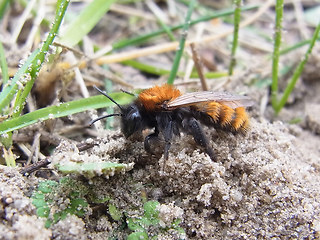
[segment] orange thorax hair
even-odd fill
[[[160,110],[161,106],[164,102],[172,100],[180,96],[181,96],[181,92],[173,86],[168,84],[165,84],[161,86],[156,86],[145,90],[140,93],[138,98],[143,105],[147,111]]]

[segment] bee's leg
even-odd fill
[[[171,141],[173,134],[173,124],[171,120],[170,120],[164,129],[163,133],[165,142],[164,155],[164,159],[166,162],[167,158],[168,160],[169,150],[171,146]],[[164,165],[165,167],[165,162]]]
[[[172,114],[170,113],[162,112],[164,113],[160,113],[156,118],[158,128],[162,135],[164,139],[165,144],[164,149],[164,163],[162,167],[161,167],[163,171],[166,165],[166,161],[168,160],[169,153],[169,150],[171,146],[171,140],[173,136],[173,134],[178,134],[178,129],[172,119]]]
[[[190,133],[193,136],[196,143],[205,148],[205,150],[209,156],[214,162],[215,160],[215,155],[212,149],[209,144],[209,141],[206,136],[199,122],[199,121],[194,118],[190,118],[184,128],[189,128],[185,130]]]
[[[150,134],[149,135],[145,137],[144,143],[144,147],[146,151],[147,152],[153,154],[155,154],[155,151],[153,150],[151,150],[150,143],[152,141],[159,141],[159,136],[158,138],[159,132],[159,131],[157,127],[155,127],[155,129],[154,133]]]

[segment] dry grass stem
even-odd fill
[[[157,19],[151,14],[147,13],[144,11],[139,10],[136,8],[129,7],[124,5],[116,4],[112,4],[110,8],[110,10],[115,12],[131,16],[135,16],[146,20],[157,21]]]
[[[295,17],[297,21],[299,31],[302,38],[303,39],[309,39],[310,37],[308,33],[307,28],[305,23],[304,18],[303,8],[300,0],[293,0],[292,3],[294,7],[295,13]]]
[[[45,9],[44,0],[40,0],[38,5],[37,14],[36,18],[34,19],[33,24],[25,44],[23,48],[27,49],[27,51],[31,51],[32,45],[37,45],[38,43],[39,42],[35,42],[35,37],[37,33],[41,23],[45,17]]]
[[[105,69],[102,68],[96,64],[95,65],[93,62],[92,67],[97,75],[98,74],[97,78],[106,78],[113,82],[125,87],[132,88],[134,87],[130,84],[129,84],[122,79],[118,76]]]
[[[29,155],[27,160],[26,165],[28,165],[32,162],[37,162],[38,160],[39,153],[40,147],[40,141],[41,133],[37,132],[34,137],[33,143],[31,148],[30,151],[30,155]]]
[[[203,68],[200,57],[198,54],[194,43],[191,43],[190,48],[191,46],[192,54],[192,55],[194,62],[196,68],[201,82],[202,89],[203,91],[207,91],[209,89],[204,75],[203,72]]]
[[[75,66],[74,69],[75,75],[75,79],[79,86],[81,91],[82,95],[86,98],[90,96],[87,88],[83,79],[82,74],[78,66],[78,64],[78,62],[80,66],[81,64],[81,62],[79,63],[74,54],[72,53],[74,52],[68,52],[66,55],[68,59],[67,63],[68,62],[72,65],[73,65],[77,64],[76,68]]]
[[[155,4],[154,1],[150,0],[146,0],[145,2],[148,7],[153,13],[157,18],[166,23],[168,23],[169,19],[168,21],[167,15],[158,7],[159,6]]]
[[[19,36],[23,26],[27,20],[36,2],[36,0],[31,0],[28,4],[24,11],[20,17],[11,36],[11,41],[12,43],[16,42]]]
[[[83,56],[85,57],[84,53],[81,51],[77,49],[67,46],[56,41],[52,44],[55,46],[60,47],[64,50],[62,51],[67,51],[65,50],[73,52],[75,55],[83,57],[81,56]]]
[[[184,81],[187,81],[189,79],[193,69],[194,63],[193,59],[191,57],[188,61],[186,68],[184,79]],[[196,34],[195,39],[200,40],[202,36],[205,28],[205,24],[204,23],[200,23],[197,29],[196,30]],[[190,55],[188,50],[187,49],[187,53],[191,56],[191,52]]]

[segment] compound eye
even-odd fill
[[[134,111],[134,113],[133,111],[131,115],[133,119],[140,118],[141,117],[139,112],[138,111]]]
[[[130,110],[128,114],[128,117],[132,120],[136,121],[137,119],[141,118],[140,112],[139,111],[137,107],[133,106],[132,107],[131,105]]]

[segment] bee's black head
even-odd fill
[[[127,138],[137,131],[142,130],[143,122],[143,121],[139,108],[138,103],[136,102],[130,105],[126,106],[121,106],[113,99],[106,93],[94,86],[97,91],[98,91],[109,99],[114,103],[117,105],[121,112],[122,113],[117,113],[113,114],[105,115],[93,120],[88,124],[92,125],[95,122],[108,117],[115,116],[121,116],[121,126],[122,132]]]
[[[139,108],[137,104],[134,103],[126,107],[121,110],[122,115],[121,122],[121,128],[122,132],[127,138],[133,134],[135,132],[141,130],[142,126],[142,117]]]

